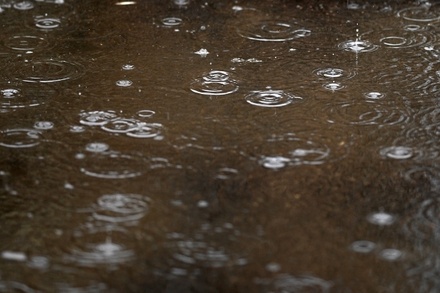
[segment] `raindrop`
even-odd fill
[[[346,87],[340,83],[335,82],[331,82],[331,83],[324,84],[323,87],[328,90],[333,91],[337,91],[342,89]]]
[[[18,10],[29,10],[34,8],[34,4],[32,2],[28,1],[20,1],[22,2],[18,2],[14,3],[13,7]]]
[[[122,69],[124,70],[128,70],[127,71],[135,69],[135,66],[131,64],[124,64],[123,66],[122,64]]]
[[[373,44],[368,41],[364,41],[358,40],[354,41],[352,40],[348,40],[350,41],[346,41],[339,44],[339,48],[343,50],[353,52],[355,53],[370,52],[374,51],[378,49],[378,46]]]
[[[38,106],[45,103],[48,98],[55,95],[55,91],[50,88],[36,87],[28,85],[24,87],[20,86],[21,87],[15,87],[15,85],[9,84],[4,86],[0,85],[0,108],[9,108],[14,109],[21,108],[25,108]]]
[[[288,158],[279,156],[270,156],[266,157],[262,157],[264,158],[260,162],[263,167],[270,169],[274,169],[274,170],[282,168],[286,166],[290,161]]]
[[[91,111],[89,112],[84,112],[80,113],[80,123],[85,125],[92,126],[101,126],[106,124],[112,120],[118,117],[118,115],[116,115],[115,111]]]
[[[28,148],[36,146],[40,143],[40,133],[34,129],[7,129],[9,130],[0,131],[0,145],[9,148]]]
[[[206,57],[209,53],[210,52],[206,49],[202,48],[201,49],[195,52],[194,53],[201,56],[202,57]]]
[[[379,257],[385,260],[390,261],[396,261],[400,259],[403,255],[403,252],[397,249],[393,249],[389,248],[390,249],[383,249],[383,250],[379,252]]]
[[[225,95],[233,93],[238,90],[238,86],[235,80],[231,79],[229,75],[226,71],[222,71],[214,70],[205,75],[201,78],[199,78],[192,82],[190,86],[190,90],[195,93],[212,96],[219,95]]]
[[[114,119],[103,125],[101,127],[102,130],[112,133],[126,133],[128,132],[140,122],[134,119],[116,118],[118,119]]]
[[[368,216],[367,219],[370,223],[381,226],[387,226],[391,225],[395,222],[396,218],[396,217],[388,213],[382,212],[376,212],[378,213],[373,213]]]
[[[90,143],[86,145],[86,151],[97,153],[104,152],[108,150],[109,149],[109,145],[105,143],[102,143],[96,142],[94,143]]]
[[[142,118],[148,118],[152,117],[155,113],[155,111],[149,110],[141,110],[137,112],[137,115]]]
[[[182,22],[182,19],[177,17],[166,17],[161,20],[162,24],[169,27],[179,26]]]
[[[210,205],[209,204],[208,202],[204,200],[201,200],[197,202],[197,207],[202,208],[206,208]]]
[[[319,69],[314,72],[319,76],[327,78],[338,78],[342,77],[346,75],[344,71],[344,70],[337,68],[325,68],[323,69]]]
[[[116,85],[120,87],[130,87],[133,83],[132,81],[128,80],[118,80],[117,82],[116,80]]]
[[[354,252],[362,253],[366,254],[371,252],[376,248],[376,244],[373,242],[365,240],[354,241],[350,246],[351,250],[356,251]]]
[[[80,125],[74,125],[70,127],[70,132],[75,133],[81,133],[85,131],[87,129],[84,126]]]
[[[256,106],[267,107],[281,107],[290,104],[296,100],[301,100],[302,98],[280,90],[264,90],[262,91],[255,91],[247,95],[245,98],[248,103]]]
[[[403,146],[392,146],[390,147],[386,147],[380,150],[380,152],[381,156],[390,158],[395,159],[407,159],[412,157],[413,156],[413,152],[412,148]]]
[[[109,194],[99,197],[96,208],[96,212],[94,212],[93,217],[97,220],[114,223],[129,223],[135,221],[137,221],[146,215],[149,207],[149,198],[141,195],[135,194]]]
[[[54,127],[54,123],[49,121],[38,121],[34,124],[34,128],[38,130],[48,130],[53,128]]]
[[[311,31],[307,29],[296,23],[291,23],[279,21],[262,21],[264,22],[246,24],[241,27],[237,30],[239,34],[243,37],[251,40],[271,42],[282,42],[296,39],[309,36],[311,33]]]
[[[61,25],[61,20],[58,18],[54,17],[37,16],[34,20],[35,26],[40,29],[47,30],[52,30],[60,27]]]
[[[148,123],[138,122],[136,125],[128,129],[127,133],[126,131],[127,136],[138,138],[152,138],[159,139],[161,138],[162,128],[162,124],[156,123]]]
[[[364,96],[368,99],[373,100],[377,100],[381,99],[385,97],[385,94],[378,92],[366,92],[368,93],[364,93]]]

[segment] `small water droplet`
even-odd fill
[[[98,153],[100,152],[104,152],[108,150],[109,149],[109,145],[104,143],[94,142],[96,143],[91,143],[87,144],[85,149],[90,152]]]
[[[324,84],[323,87],[328,90],[333,91],[337,91],[342,89],[346,87],[340,83],[336,82],[332,82],[330,83]]]
[[[34,128],[40,130],[48,130],[53,128],[54,127],[54,123],[49,121],[39,121],[34,124]]]
[[[390,261],[396,261],[400,259],[403,255],[403,252],[397,249],[394,249],[390,248],[388,249],[383,249],[383,250],[379,252],[379,257],[385,260]]]
[[[364,96],[368,99],[373,100],[377,100],[381,99],[385,97],[385,94],[378,92],[366,92],[368,93],[364,93]]]
[[[245,97],[246,101],[250,104],[257,106],[266,107],[280,107],[285,106],[290,104],[296,100],[301,100],[302,98],[280,90],[265,90],[263,91],[256,91],[249,94]]]
[[[118,80],[117,82],[116,80],[116,85],[120,87],[130,87],[133,83],[132,81],[128,80]]]
[[[135,66],[131,64],[124,64],[123,66],[122,64],[122,69],[124,70],[128,70],[127,71],[135,69]]]
[[[394,159],[407,159],[412,157],[413,156],[413,152],[412,148],[403,146],[392,146],[390,147],[386,147],[380,150],[380,154],[384,157],[386,157]]]
[[[381,226],[387,226],[391,225],[395,222],[396,218],[396,217],[388,213],[382,212],[376,212],[378,213],[373,213],[368,216],[367,219],[370,223],[375,224]]]
[[[279,156],[273,156],[271,157],[265,157],[261,160],[261,164],[266,168],[271,169],[279,169],[284,167],[291,161],[288,158]]]
[[[167,18],[163,18],[161,22],[162,22],[163,25],[172,27],[177,26],[179,26],[182,22],[183,20],[181,18],[175,17],[165,17]]]
[[[352,41],[354,40],[348,40],[350,41],[346,41],[339,44],[339,48],[343,50],[353,52],[355,53],[370,52],[374,51],[378,49],[378,46],[371,43],[372,42],[359,40]]]

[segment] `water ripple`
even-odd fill
[[[267,42],[283,42],[305,37],[309,36],[311,33],[311,31],[295,21],[284,22],[280,21],[266,20],[255,23],[247,23],[241,26],[237,30],[238,34],[243,37],[252,40]]]
[[[11,148],[30,148],[36,146],[40,144],[41,138],[41,132],[34,129],[20,128],[13,129],[7,129],[0,132],[0,146]]]
[[[239,89],[236,81],[230,78],[229,72],[223,71],[215,70],[206,74],[202,77],[195,80],[191,83],[190,88],[191,91],[198,94],[212,96],[227,95],[235,92]]]
[[[247,95],[245,98],[248,103],[252,105],[263,107],[282,107],[290,104],[294,102],[302,99],[302,98],[280,90],[262,90],[260,91],[254,91]]]
[[[35,59],[35,60],[18,63],[11,72],[16,78],[25,82],[40,83],[51,83],[76,79],[82,76],[86,72],[81,64],[75,62],[63,60],[49,59]]]

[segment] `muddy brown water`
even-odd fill
[[[440,217],[439,91],[440,87],[440,6],[432,1],[382,3],[359,1],[309,2],[279,1],[67,1],[59,0],[21,1],[1,0],[0,11],[0,292],[419,292],[424,293],[440,291],[440,252],[438,248]]]

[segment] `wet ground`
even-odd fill
[[[440,188],[439,107],[440,5],[426,1],[402,3],[258,1],[75,1],[51,0],[29,1],[0,0],[0,292],[345,292],[438,292],[440,288]]]

